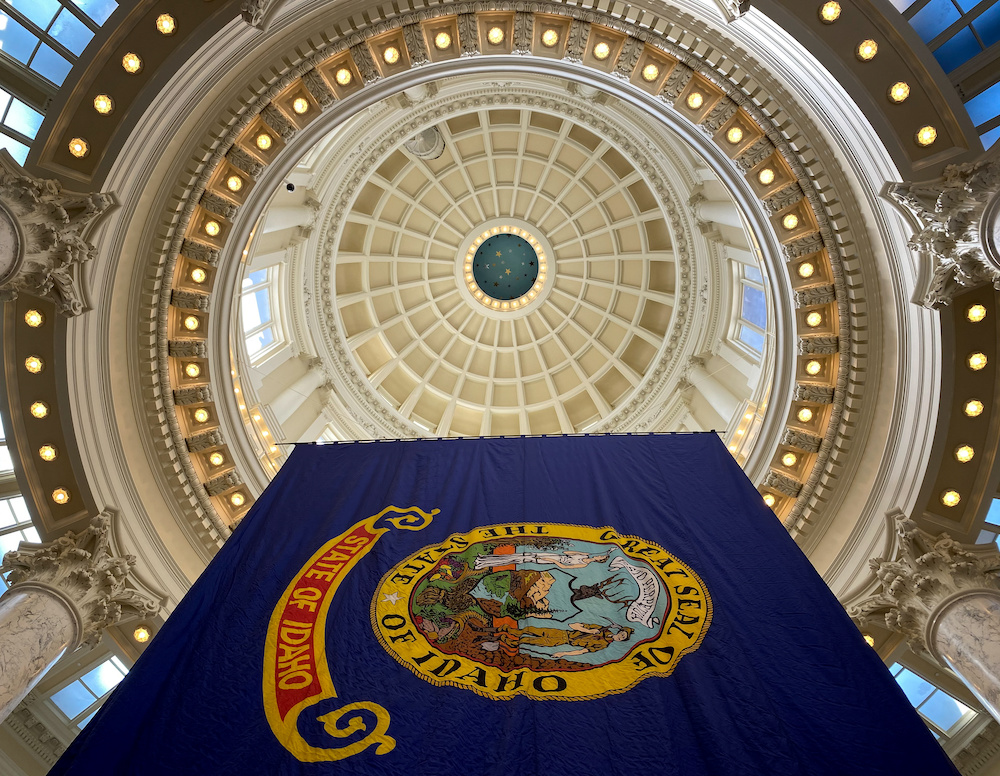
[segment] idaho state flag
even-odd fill
[[[103,708],[56,765],[51,774],[245,774],[540,775],[655,774],[662,776],[949,774],[957,773],[840,606],[714,434],[683,436],[615,436],[436,440],[299,447]]]

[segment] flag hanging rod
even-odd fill
[[[279,446],[294,446],[352,444],[363,444],[385,442],[456,441],[474,439],[509,439],[532,438],[583,437],[632,437],[715,434],[720,436],[725,435],[723,431],[713,430],[707,431],[634,432],[600,433],[546,434],[506,436],[472,436],[450,437],[423,437],[343,440],[329,440],[286,442],[275,442]]]

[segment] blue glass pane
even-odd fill
[[[74,54],[80,55],[93,36],[93,32],[69,11],[64,9],[59,15],[50,30],[50,35]]]
[[[967,12],[973,9],[982,0],[955,0],[956,3],[963,12]]]
[[[746,326],[739,326],[739,340],[758,353],[762,353],[764,344],[764,335]]]
[[[250,273],[242,282],[242,288],[248,288],[265,282],[267,278],[267,269],[262,269]]]
[[[5,445],[0,445],[0,472],[8,472],[13,470],[13,466],[9,448]]]
[[[2,116],[8,105],[11,99],[11,95],[2,89],[0,89],[0,116]],[[3,435],[5,439],[5,432],[0,431]]]
[[[988,524],[994,525],[1000,527],[1000,499],[994,498],[991,503],[985,519]]]
[[[910,23],[926,44],[960,18],[960,13],[951,0],[931,0],[925,7],[914,15]]]
[[[766,322],[767,318],[764,291],[750,286],[743,285],[741,317],[746,320],[762,329],[766,327]]]
[[[33,70],[56,85],[61,85],[71,68],[71,63],[45,44],[41,44],[30,65]]]
[[[14,19],[4,13],[0,13],[0,49],[18,61],[27,64],[38,42],[38,38]]]
[[[77,723],[77,727],[82,730],[93,718],[96,714],[99,709],[95,709],[93,712]]]
[[[950,72],[966,62],[982,50],[979,44],[970,28],[965,27],[934,51],[935,57],[946,72]]]
[[[28,153],[28,146],[4,134],[0,133],[0,148],[6,149],[17,162],[22,165],[24,164]]]
[[[30,138],[34,138],[43,119],[43,115],[34,110],[19,100],[14,99],[4,121],[9,128]]]
[[[918,710],[928,719],[947,733],[952,726],[959,720],[968,709],[965,705],[943,692],[939,690],[925,703]]]
[[[891,0],[893,6],[901,13],[907,9],[917,1],[915,0]]]
[[[966,108],[974,124],[978,126],[995,117],[1000,111],[1000,82],[997,82],[965,103]]]
[[[980,136],[985,150],[988,149],[1000,138],[1000,126],[999,126]]]
[[[57,0],[5,0],[5,2],[43,30],[47,29],[49,24],[61,6]]]
[[[124,678],[124,673],[109,660],[90,671],[81,678],[84,684],[98,697],[102,697],[116,687]]]
[[[102,26],[108,18],[118,7],[116,0],[72,0],[73,4],[79,8],[98,24]]]
[[[763,282],[761,271],[756,267],[750,266],[746,266],[744,270],[746,278],[758,282]]]
[[[979,34],[985,46],[990,46],[1000,40],[1000,3],[996,3],[981,14],[973,23],[974,28]]]
[[[917,706],[922,702],[935,690],[934,686],[917,675],[906,669],[904,669],[896,676],[896,680],[913,706]]]
[[[247,339],[247,344],[248,354],[252,356],[270,345],[274,343],[274,335],[272,329],[269,327]]]
[[[52,695],[52,700],[62,713],[71,719],[85,710],[95,701],[94,697],[78,680]]]

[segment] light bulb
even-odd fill
[[[434,43],[435,47],[439,50],[445,50],[450,47],[452,39],[450,34],[444,30],[435,34]]]
[[[806,317],[806,323],[810,328],[814,328],[819,326],[822,322],[822,314],[816,311],[814,311],[809,313]]]
[[[787,467],[793,467],[797,462],[797,457],[794,453],[790,452],[786,452],[781,459],[783,465]]]
[[[256,138],[255,141],[258,148],[265,151],[271,148],[273,140],[269,134],[265,133],[259,133]]]
[[[192,281],[198,284],[204,283],[207,278],[207,274],[205,270],[199,267],[196,267],[191,270],[190,277]]]
[[[185,374],[190,378],[196,378],[200,376],[201,372],[200,366],[196,363],[192,363],[185,364],[184,370]]]
[[[841,7],[839,3],[830,1],[832,2],[827,2],[822,5],[819,12],[821,20],[825,23],[830,24],[838,20],[841,14]]]
[[[776,177],[774,169],[769,167],[762,170],[758,173],[758,179],[761,184],[765,185],[769,185],[773,183]]]
[[[554,47],[559,42],[559,34],[557,30],[551,28],[544,30],[541,36],[542,45],[548,48]]]
[[[94,108],[100,115],[107,115],[113,112],[114,107],[114,103],[111,97],[106,94],[99,94],[94,98],[93,103]]]
[[[300,97],[293,100],[292,106],[294,113],[301,115],[307,113],[310,107],[308,100],[304,98]]]
[[[980,352],[974,352],[968,356],[967,361],[969,368],[974,371],[980,371],[987,365],[988,361],[987,356]]]
[[[810,375],[814,376],[819,374],[822,370],[822,364],[817,360],[811,360],[806,363],[805,367],[805,371]]]
[[[972,460],[975,454],[974,448],[968,445],[961,445],[954,451],[954,455],[957,461],[961,463],[966,463]]]
[[[641,74],[642,79],[647,82],[653,82],[658,78],[660,71],[658,65],[651,63],[643,67]]]
[[[349,69],[345,68],[341,68],[336,71],[335,79],[338,84],[342,86],[347,86],[352,82],[353,76]]]
[[[487,34],[487,38],[490,44],[494,45],[498,45],[502,43],[505,36],[504,31],[500,26],[495,26],[490,28]]]
[[[688,107],[695,110],[699,109],[704,104],[704,96],[699,92],[696,91],[689,94],[686,100]]]
[[[970,322],[977,323],[983,320],[987,315],[987,309],[981,304],[973,304],[966,310],[966,317]]]
[[[798,227],[799,223],[799,219],[797,215],[793,213],[790,213],[782,218],[782,225],[786,230],[791,231]]]
[[[744,134],[743,129],[737,126],[733,126],[727,132],[726,137],[728,142],[735,145],[742,141]]]
[[[54,502],[61,505],[68,503],[70,499],[70,494],[68,490],[64,488],[57,488],[51,492],[51,497]]]
[[[890,101],[896,104],[904,102],[908,97],[910,93],[910,86],[905,82],[900,81],[893,84],[888,91],[888,97]]]
[[[130,52],[124,55],[122,61],[122,65],[126,72],[130,74],[136,74],[142,69],[142,61],[140,57],[134,53]]]
[[[932,126],[928,125],[919,129],[916,135],[916,142],[921,146],[929,146],[935,142],[937,135],[937,130]]]
[[[48,406],[45,402],[39,401],[31,403],[30,412],[33,417],[40,419],[47,417],[49,410]]]
[[[173,16],[167,13],[165,13],[158,16],[156,20],[156,29],[162,34],[166,36],[172,35],[176,30],[176,22]]]
[[[40,447],[38,451],[39,456],[43,461],[50,462],[56,459],[58,454],[56,448],[50,444],[45,444]]]
[[[608,43],[602,41],[596,44],[593,51],[595,58],[602,61],[607,59],[610,55],[611,49]]]
[[[969,417],[976,417],[982,414],[984,410],[984,406],[982,402],[976,399],[971,399],[966,401],[963,410],[964,414]]]
[[[815,273],[815,266],[809,262],[803,262],[797,266],[797,274],[804,279],[810,278]]]
[[[856,55],[860,61],[870,61],[875,57],[878,51],[878,44],[873,39],[866,39],[859,44],[856,50]]]
[[[948,507],[955,507],[961,500],[961,495],[955,490],[950,489],[943,492],[940,497],[941,503]]]
[[[68,145],[71,155],[77,158],[85,158],[89,153],[89,143],[83,138],[76,137],[71,139]]]
[[[44,363],[40,357],[32,355],[26,358],[24,362],[25,367],[28,372],[34,374],[40,373],[44,367]]]
[[[395,46],[387,46],[383,51],[383,58],[386,63],[390,65],[396,64],[400,59],[400,52]]]
[[[813,411],[809,408],[804,407],[800,409],[797,414],[797,417],[800,422],[807,423],[812,420],[814,415]]]
[[[39,311],[34,309],[30,309],[25,313],[24,318],[25,322],[29,327],[36,328],[40,327],[44,321],[44,315]]]
[[[203,408],[199,408],[194,411],[193,416],[195,421],[199,423],[204,423],[209,420],[210,414],[207,409]]]

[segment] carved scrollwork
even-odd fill
[[[334,93],[326,82],[317,70],[313,69],[304,74],[302,80],[309,92],[320,105],[325,108],[332,104],[336,98]]]
[[[677,62],[671,71],[664,85],[661,95],[671,101],[676,100],[693,77],[694,73],[692,69],[681,62]]]
[[[192,452],[198,452],[222,445],[224,441],[221,432],[217,429],[206,432],[190,437],[186,440],[188,449]]]
[[[831,355],[838,351],[838,336],[810,336],[799,339],[798,349],[800,354],[805,355]]]
[[[793,498],[797,497],[802,488],[801,483],[787,476],[775,471],[770,471],[767,475],[763,484],[765,486],[778,491]]]
[[[795,389],[794,396],[795,401],[809,402],[821,404],[832,404],[833,402],[835,391],[834,387],[818,385],[798,384]]]
[[[209,403],[213,401],[211,386],[195,386],[175,389],[173,393],[174,397],[174,403],[180,405],[189,405],[205,403]]]
[[[242,478],[235,469],[226,472],[218,476],[211,479],[205,483],[206,492],[211,496],[216,496],[220,495],[226,491],[243,484]]]
[[[186,358],[207,358],[208,354],[207,342],[200,340],[173,340],[168,343],[168,352],[171,357]]]
[[[797,308],[819,305],[828,304],[836,300],[835,287],[831,284],[803,289],[795,293],[795,303]]]
[[[793,429],[786,429],[781,439],[781,444],[796,448],[803,451],[813,453],[818,452],[822,441],[819,437]]]
[[[176,307],[183,309],[204,312],[208,312],[210,307],[210,296],[206,294],[202,294],[197,292],[180,290],[174,289],[171,294],[171,304]]]

